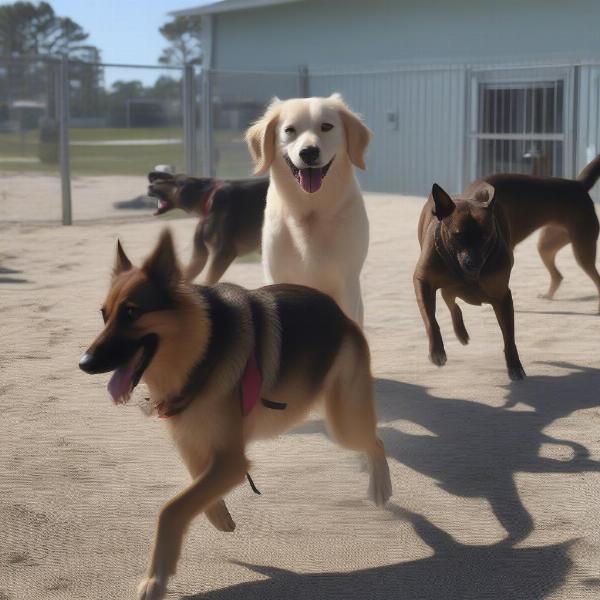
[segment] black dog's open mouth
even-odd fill
[[[327,174],[335,157],[326,165],[322,167],[297,168],[286,153],[285,159],[292,173],[304,191],[308,193],[313,193],[319,190],[325,177]]]
[[[157,199],[157,208],[153,214],[155,216],[160,215],[169,211],[173,209],[174,205],[167,199],[163,197],[155,190],[150,186],[148,190],[148,196]]]
[[[137,385],[153,358],[158,346],[158,336],[155,334],[151,334],[140,339],[140,345],[129,360],[115,370],[108,384],[107,388],[115,404],[121,404],[127,402],[133,390]]]

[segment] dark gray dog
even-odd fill
[[[179,208],[189,213],[196,213],[200,218],[194,234],[192,257],[184,272],[185,279],[192,282],[207,264],[204,281],[208,286],[218,282],[235,258],[260,249],[261,235],[269,179],[248,179],[226,180],[190,177],[183,174],[173,174],[161,171],[153,171],[148,174],[149,183],[148,195],[158,199],[157,215],[163,214],[175,208]]]

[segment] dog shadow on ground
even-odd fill
[[[554,299],[546,304],[548,310],[533,310],[515,309],[515,313],[547,315],[565,315],[588,316],[598,317],[597,307],[598,295],[590,295],[588,296],[584,296]],[[558,309],[561,303],[572,302],[588,302],[592,303],[594,301],[597,303],[592,305],[589,312],[582,312],[563,310]]]
[[[551,301],[557,303],[564,302],[589,302],[593,301],[598,300],[598,296],[596,293],[595,295],[591,295],[572,297],[565,296],[565,297],[555,298]]]
[[[7,283],[27,283],[29,280],[22,278],[9,276],[11,275],[21,273],[21,271],[5,267],[0,266],[0,284]]]
[[[555,439],[542,431],[550,424],[578,410],[600,406],[600,370],[563,363],[547,363],[570,372],[557,376],[531,376],[522,381],[509,384],[506,404],[500,408],[460,399],[435,397],[423,387],[386,379],[376,380],[380,430],[389,457],[434,480],[439,487],[456,496],[485,498],[498,521],[507,532],[506,542],[514,543],[527,537],[533,531],[533,520],[520,499],[514,478],[516,472],[559,473],[576,473],[600,470],[600,462],[591,460],[587,449],[575,441]],[[563,446],[571,455],[570,460],[560,460],[539,456],[543,444]],[[388,424],[401,420],[418,425],[428,431],[424,434],[408,433]],[[313,421],[293,432],[298,433],[326,432],[322,421]],[[530,409],[510,411],[519,403]]]
[[[427,558],[356,571],[303,574],[274,567],[243,564],[266,578],[190,597],[186,600],[241,600],[293,598],[300,600],[362,598],[385,600],[398,597],[404,600],[501,600],[542,599],[561,586],[571,566],[569,543],[515,549],[515,544],[533,531],[533,520],[520,499],[514,480],[516,472],[575,473],[600,470],[600,462],[591,460],[586,447],[574,441],[555,439],[542,432],[549,424],[576,411],[600,405],[600,370],[563,363],[546,363],[566,371],[560,376],[532,376],[523,381],[509,384],[505,406],[495,407],[461,399],[435,397],[423,387],[385,379],[377,380],[377,390],[380,431],[390,457],[431,478],[443,489],[456,496],[485,498],[508,536],[500,542],[490,545],[464,545],[420,515],[392,505],[390,509],[398,518],[411,523],[417,534],[434,552]],[[542,444],[560,445],[570,450],[571,458],[565,461],[539,456]],[[407,433],[390,425],[402,419],[428,430],[426,434]],[[325,433],[323,422],[315,421],[296,429],[293,433]],[[594,588],[598,583],[591,580],[584,585]]]
[[[532,376],[523,381],[509,384],[506,404],[500,408],[460,399],[435,397],[421,387],[388,380],[378,380],[378,390],[380,418],[384,423],[402,419],[417,424],[432,433],[427,435],[415,435],[384,425],[380,429],[389,456],[413,469],[434,479],[441,488],[457,496],[486,498],[494,514],[507,533],[507,541],[516,542],[528,536],[533,529],[533,521],[520,499],[514,480],[516,472],[543,473],[576,473],[600,470],[600,462],[591,460],[587,449],[575,441],[555,439],[542,431],[551,423],[578,410],[600,406],[600,370],[556,362],[553,366],[570,370],[559,376]],[[564,446],[572,456],[569,460],[560,460],[539,456],[543,444]],[[509,410],[518,404],[524,405],[532,410]]]
[[[393,505],[388,509],[399,518],[410,523],[419,537],[431,548],[433,555],[421,559],[372,568],[347,572],[328,572],[304,574],[274,567],[237,563],[265,577],[261,580],[242,583],[204,594],[187,596],[185,600],[280,600],[286,598],[298,600],[368,598],[372,600],[388,600],[398,598],[405,600],[497,600],[540,600],[562,585],[571,566],[571,561],[568,554],[570,542],[552,545],[517,549],[508,544],[502,543],[487,546],[462,544],[421,515]]]

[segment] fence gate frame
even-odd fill
[[[507,65],[496,65],[467,68],[467,131],[466,158],[465,162],[466,180],[472,181],[478,178],[478,142],[485,139],[510,141],[519,140],[559,141],[563,143],[562,162],[564,177],[574,177],[576,168],[575,150],[577,146],[577,114],[579,67],[573,64],[557,65]],[[561,81],[563,85],[563,104],[562,133],[543,134],[534,132],[519,134],[493,133],[483,133],[479,131],[479,87],[480,83],[511,84],[534,84],[548,81]]]

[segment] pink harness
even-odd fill
[[[247,362],[241,380],[241,411],[243,417],[247,417],[258,403],[262,386],[262,378],[255,355],[253,352]],[[182,396],[178,396],[167,402],[165,401],[158,406],[158,414],[159,418],[165,419],[181,412],[188,406],[189,401]],[[266,399],[261,399],[264,406],[270,409],[281,410],[286,408],[286,404],[271,401]],[[261,493],[255,485],[249,473],[246,474],[247,479],[254,493],[260,495]]]
[[[223,186],[223,182],[217,182],[213,187],[209,196],[206,200],[203,206],[202,211],[205,218],[208,216],[212,209],[214,201],[214,196],[219,189]]]
[[[262,385],[262,378],[258,366],[255,354],[253,352],[246,364],[242,379],[242,388],[241,409],[243,417],[247,417],[252,411],[258,402]]]
[[[262,378],[255,355],[253,352],[246,364],[241,381],[241,411],[243,417],[247,417],[252,411],[258,402],[262,385]],[[189,400],[182,396],[177,396],[158,405],[158,414],[159,418],[165,419],[175,415],[183,411],[189,405]],[[265,401],[267,407],[272,408],[286,407],[278,404]]]

